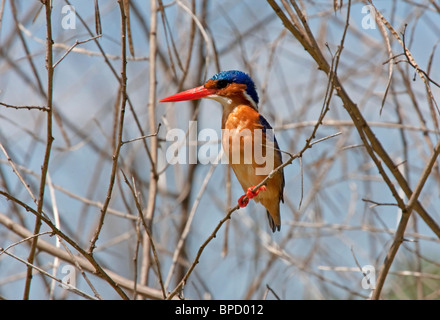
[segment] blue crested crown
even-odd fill
[[[210,79],[215,80],[225,80],[229,82],[232,82],[246,85],[246,93],[252,98],[256,105],[258,105],[259,100],[255,85],[253,81],[249,75],[243,72],[236,70],[231,70],[229,71],[223,71],[216,74]]]

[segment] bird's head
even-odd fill
[[[255,85],[250,76],[243,72],[235,70],[223,71],[216,74],[203,85],[195,88],[184,91],[160,100],[160,102],[172,102],[198,99],[205,98],[213,99],[225,105],[238,104],[247,104],[257,110],[259,101],[257,91],[256,93]]]

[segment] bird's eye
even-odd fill
[[[229,81],[227,80],[218,80],[216,84],[216,88],[221,89],[225,88],[229,83]]]

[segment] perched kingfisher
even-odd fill
[[[270,227],[273,232],[281,228],[280,201],[284,202],[283,193],[285,183],[283,170],[279,171],[255,192],[251,190],[268,176],[271,171],[282,164],[282,156],[271,126],[267,121],[258,111],[258,104],[259,100],[255,85],[249,75],[240,71],[233,70],[218,73],[208,80],[204,85],[178,93],[161,100],[159,102],[173,102],[206,98],[215,100],[221,103],[223,107],[222,124],[222,145],[232,168],[245,193],[238,201],[240,207],[245,207],[251,198],[260,203],[266,208]],[[256,156],[259,150],[261,155]]]

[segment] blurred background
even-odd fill
[[[218,71],[236,69],[252,75],[260,97],[260,111],[273,126],[281,149],[291,153],[299,152],[309,139],[324,104],[328,79],[297,40],[292,36],[266,1],[160,0],[124,0],[127,16],[127,100],[123,122],[122,141],[112,195],[93,256],[101,266],[123,277],[161,292],[160,277],[167,293],[173,291],[197,256],[197,251],[244,192],[226,164],[167,164],[166,150],[173,142],[165,139],[170,129],[189,130],[190,121],[197,121],[197,130],[214,129],[221,136],[221,105],[210,100],[160,104],[158,100],[182,90],[200,85]],[[392,195],[366,150],[341,100],[335,95],[314,139],[340,134],[315,145],[283,170],[286,178],[281,231],[273,234],[267,224],[265,209],[254,202],[234,213],[205,248],[183,291],[185,299],[367,299],[391,244],[401,213]],[[53,138],[43,211],[71,239],[86,251],[93,237],[108,193],[120,116],[121,101],[120,78],[124,60],[121,51],[121,10],[116,0],[87,1],[53,1],[52,26],[54,71],[53,96]],[[404,50],[388,29],[385,38],[365,2],[352,0],[347,33],[337,72],[345,89],[361,111],[380,142],[414,189],[439,137],[438,106],[427,93],[426,86],[403,55],[390,60],[387,43],[395,57]],[[46,31],[45,9],[39,1],[3,0],[0,4],[0,140],[0,190],[37,209],[28,189],[38,196],[45,150],[47,111],[12,106],[47,106]],[[439,239],[414,212],[406,229],[405,239],[391,268],[382,294],[384,299],[438,299],[440,291]],[[435,1],[377,0],[373,3],[400,35],[405,32],[405,43],[421,69],[439,83],[439,6]],[[337,52],[346,24],[348,1],[296,1],[306,15],[309,26],[328,62]],[[26,264],[6,254],[0,254],[0,298],[22,299],[26,280]],[[72,262],[57,259],[57,255],[38,250],[34,264],[60,280],[74,275],[71,285],[92,296],[93,290]],[[35,271],[29,295],[30,299],[84,299]],[[436,164],[418,200],[435,221],[440,222],[440,171]],[[4,196],[0,196],[0,215],[34,232],[35,216]],[[17,256],[27,260],[31,241],[26,241],[4,223],[0,227],[0,246]],[[142,210],[147,218],[160,265],[159,273],[130,186],[134,186]],[[106,281],[89,273],[88,277],[102,299],[121,298]],[[65,250],[51,234],[45,233],[38,238]],[[128,289],[124,289],[130,298],[149,298]],[[440,89],[431,84],[432,96],[438,100]],[[130,141],[155,132],[160,123],[159,135]],[[26,182],[22,183],[12,168],[12,163]],[[44,222],[40,232],[51,231]],[[201,136],[198,147],[207,143]],[[211,142],[221,150],[219,140]]]

